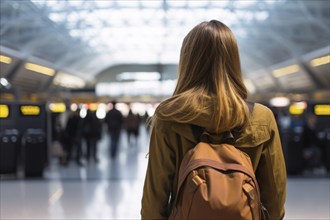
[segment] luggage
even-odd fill
[[[41,177],[43,175],[43,171],[46,159],[45,156],[46,148],[47,146],[45,132],[41,129],[28,129],[23,137],[23,141],[24,153],[23,151],[24,159],[24,164],[25,176]]]
[[[306,148],[303,137],[303,127],[301,126],[295,126],[297,127],[293,127],[292,131],[289,133],[289,137],[287,141],[287,173],[290,175],[296,175],[301,174],[304,169],[305,164],[304,163],[304,159],[303,154],[304,148]]]
[[[328,172],[330,172],[330,128],[325,128],[321,133],[320,131],[321,135],[319,133],[320,143],[320,147],[322,150],[323,162]]]
[[[0,174],[16,174],[17,168],[18,149],[19,137],[19,133],[17,129],[5,129],[0,135]]]
[[[204,131],[201,137],[201,141],[192,149],[188,151],[181,162],[179,174],[177,195],[169,219],[223,219],[230,220],[247,219],[251,220],[260,219],[267,219],[266,212],[261,203],[259,188],[256,179],[251,161],[248,155],[231,145],[226,143],[218,144],[210,144],[209,139],[210,135]]]
[[[249,156],[234,146],[235,138],[240,134],[235,130],[221,134],[222,139],[221,143],[214,143],[212,135],[202,129],[202,132],[193,128],[194,137],[199,138],[199,143],[193,148],[186,153],[181,163],[179,172],[177,193],[169,219],[177,220],[184,219],[216,219],[237,220],[242,219],[257,220],[261,219],[265,220],[270,218],[268,213],[261,203],[259,187],[255,176],[252,163]],[[253,112],[254,103],[247,102],[250,112]]]

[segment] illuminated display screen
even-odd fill
[[[8,118],[9,116],[9,106],[4,104],[0,104],[0,118]]]
[[[314,111],[315,115],[324,115],[329,116],[330,114],[330,104],[319,104],[314,106]]]
[[[295,115],[299,115],[303,113],[307,106],[306,102],[298,102],[291,104],[289,108],[289,110],[290,114]]]
[[[49,108],[51,112],[57,113],[61,113],[66,111],[66,105],[63,103],[51,103],[50,105],[49,103]]]
[[[36,116],[40,115],[40,106],[32,105],[21,105],[20,107],[20,111],[23,116]]]

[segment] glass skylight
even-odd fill
[[[70,1],[54,0],[50,1],[46,0],[31,0],[38,6],[47,9],[51,20],[60,25],[64,25],[68,30],[70,35],[74,38],[80,39],[87,43],[96,53],[108,57],[107,65],[122,63],[177,63],[179,52],[183,38],[192,27],[203,21],[214,19],[220,20],[232,27],[233,31],[237,33],[238,38],[244,38],[246,35],[240,24],[243,20],[245,22],[261,21],[268,18],[268,11],[255,7],[258,1],[235,1],[233,4],[226,0],[218,1],[199,0],[193,1],[124,1],[119,0],[113,1],[88,1],[80,0]]]

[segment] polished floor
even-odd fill
[[[122,136],[120,152],[115,160],[108,159],[108,138],[106,134],[99,144],[99,162],[84,163],[82,167],[72,162],[66,167],[60,166],[55,158],[51,160],[50,166],[45,171],[43,179],[2,179],[0,183],[0,219],[42,220],[47,219],[61,220],[68,219],[139,219],[140,203],[144,178],[147,162],[146,156],[148,149],[148,135],[143,128],[137,145],[129,146],[124,132]],[[307,220],[330,219],[330,181],[328,177],[312,178],[296,178],[288,178],[287,188],[286,219],[291,220]]]

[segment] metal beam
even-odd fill
[[[54,79],[58,73],[60,71],[56,70],[55,74],[53,76],[49,77],[48,81],[47,81],[43,87],[39,88],[38,92],[40,92],[47,91],[52,84],[54,80]]]
[[[7,73],[5,76],[9,82],[14,78],[17,73],[17,72],[24,63],[26,61],[19,59],[12,67]]]
[[[303,62],[304,61],[298,60],[299,64],[304,70],[308,75],[317,87],[319,89],[326,89],[327,87],[326,82],[321,81],[320,79],[315,76],[315,72],[307,65]]]

